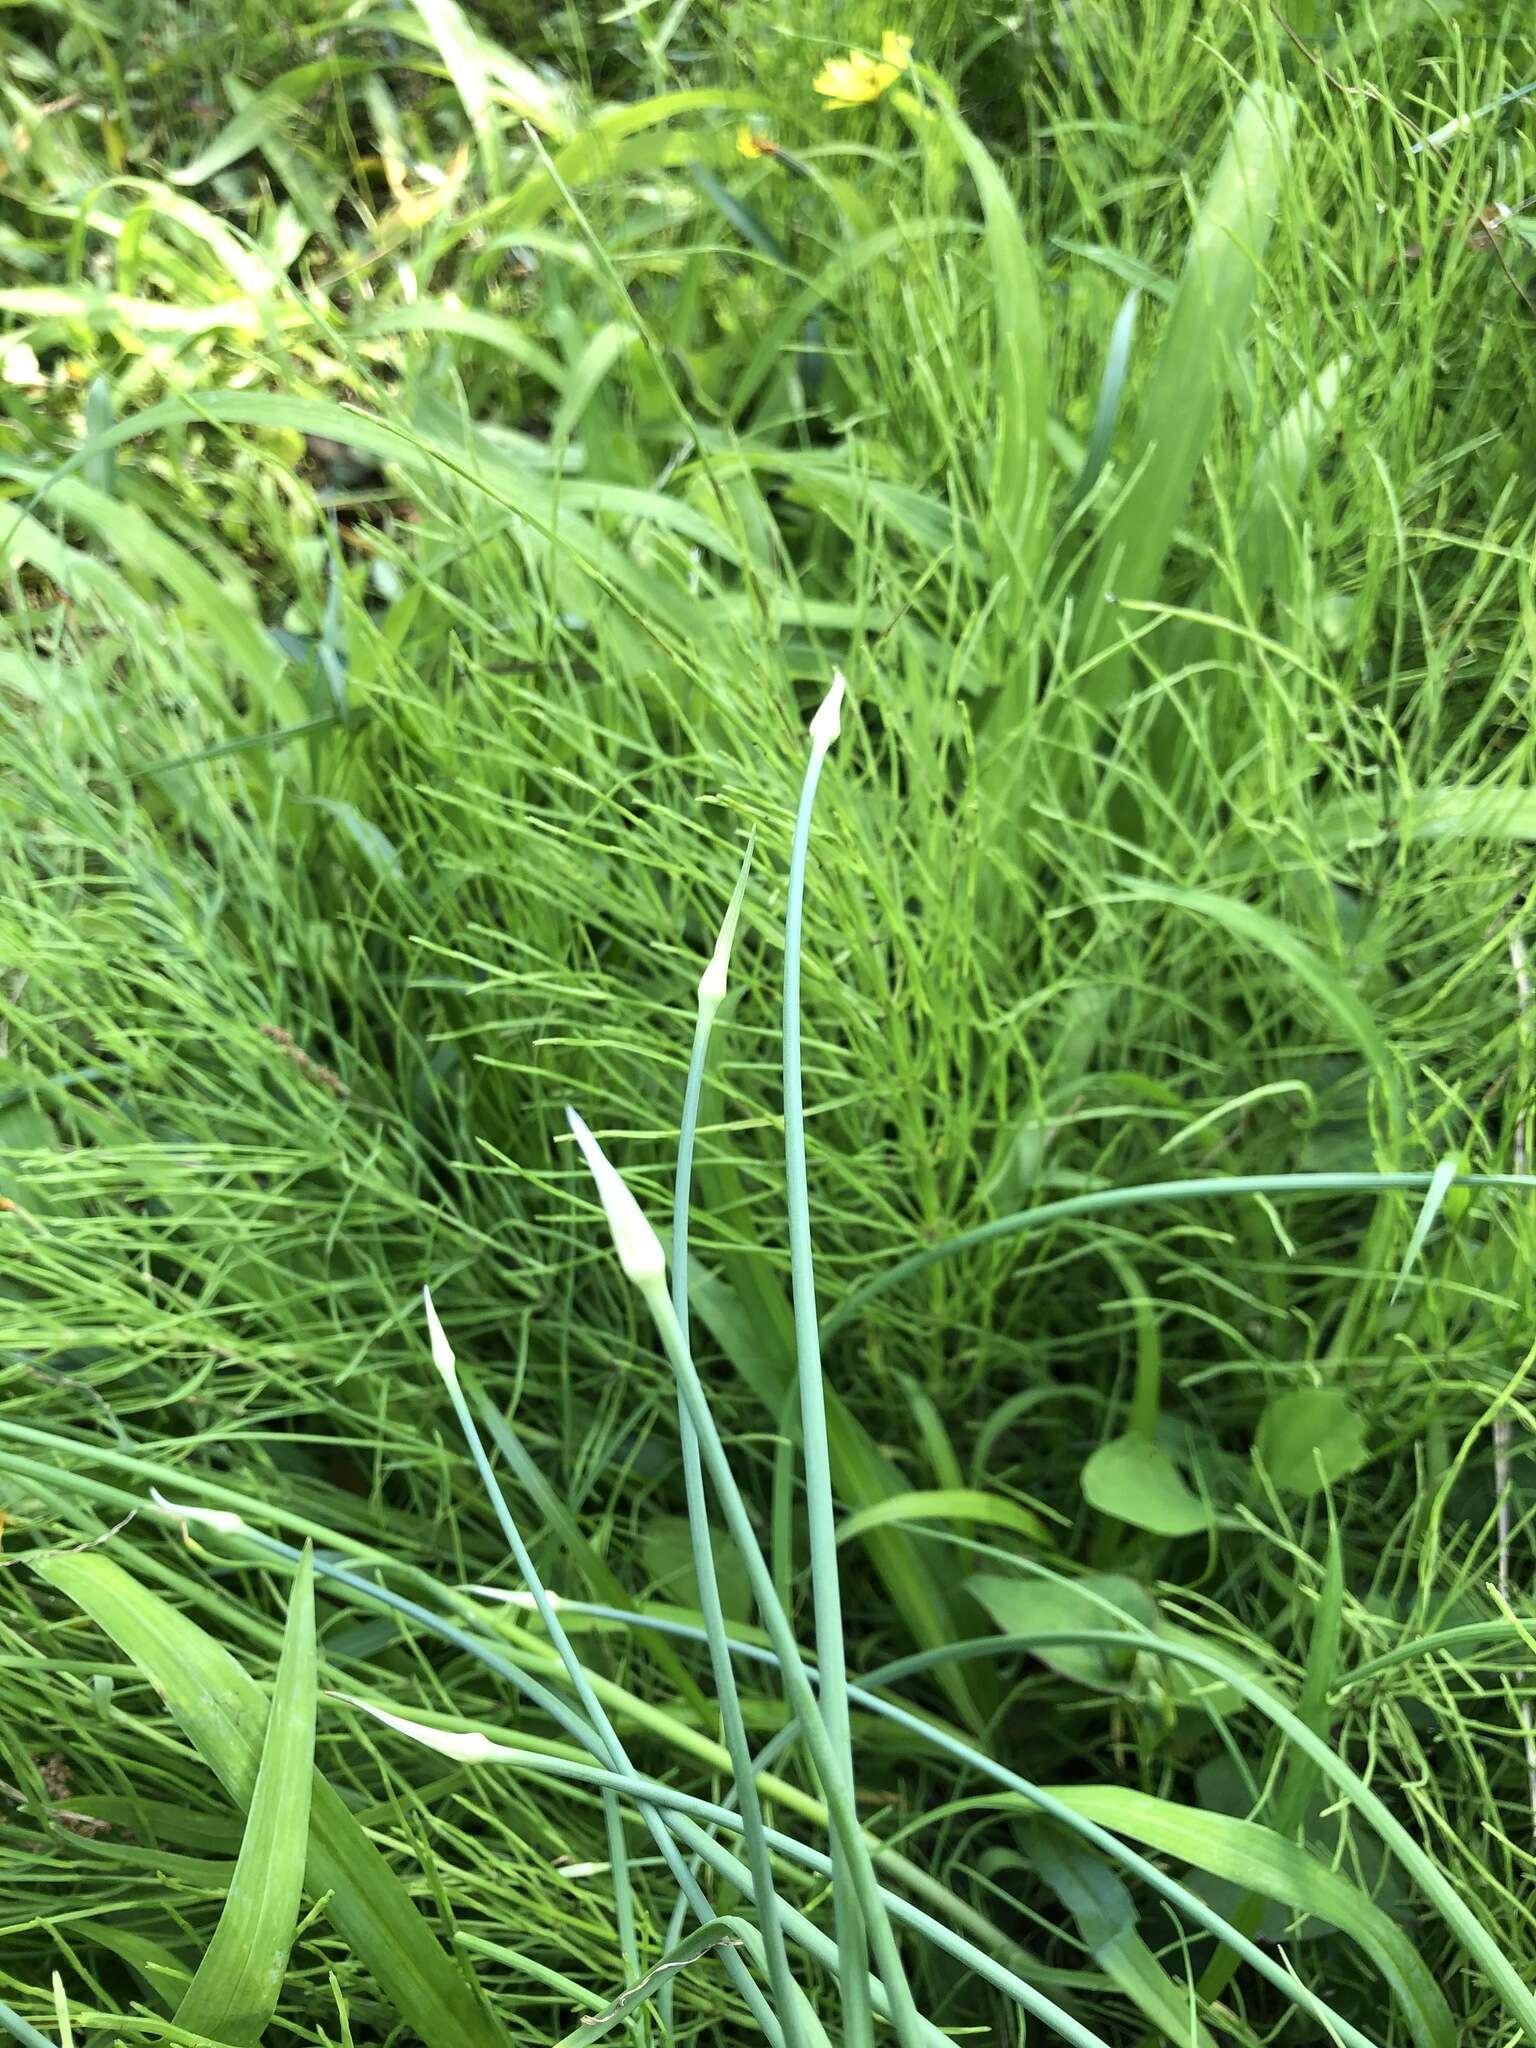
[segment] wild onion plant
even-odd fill
[[[477,1994],[466,1955],[450,1960],[335,1791],[314,1771],[316,1652],[311,1582],[391,1612],[426,1645],[438,1638],[477,1661],[555,1734],[441,1725],[370,1696],[332,1691],[326,1711],[354,1710],[458,1766],[599,1796],[627,1983],[587,1988],[589,2011],[563,2038],[577,2048],[619,2025],[671,2039],[675,1980],[718,1968],[720,1994],[772,2048],[822,2048],[887,2029],[907,2048],[936,2048],[949,2037],[914,1992],[924,1951],[935,1951],[1028,2022],[1079,2048],[1110,2048],[1019,1938],[892,1842],[860,1809],[859,1746],[881,1725],[940,1760],[957,1800],[982,1792],[996,1813],[1014,1816],[1018,1852],[1057,1893],[1109,1984],[1155,2034],[1204,2048],[1223,2024],[1217,1993],[1242,1972],[1348,2048],[1371,2048],[1395,2034],[1450,2048],[1454,2026],[1441,1987],[1401,1927],[1346,1871],[1328,1866],[1293,1837],[1310,1787],[1349,1807],[1456,1941],[1513,2028],[1536,2029],[1536,1999],[1494,1934],[1378,1788],[1368,1785],[1328,1739],[1334,1703],[1354,1680],[1336,1666],[1343,1581],[1336,1539],[1300,1690],[1293,1696],[1215,1646],[1106,1597],[1108,1581],[1063,1573],[1039,1543],[1013,1552],[1003,1633],[945,1644],[850,1679],[840,1620],[839,1534],[827,1453],[819,1332],[856,1316],[872,1286],[821,1317],[813,1295],[797,974],[814,797],[844,704],[841,676],[816,715],[791,856],[785,954],[784,1083],[814,1659],[803,1647],[697,1365],[690,1335],[690,1201],[700,1104],[748,879],[746,862],[698,989],[697,1024],[682,1108],[670,1259],[633,1195],[579,1114],[569,1114],[626,1279],[638,1292],[675,1378],[699,1617],[564,1598],[546,1584],[507,1498],[431,1293],[424,1302],[432,1360],[522,1583],[518,1588],[432,1586],[425,1601],[391,1589],[388,1553],[361,1557],[316,1529],[314,1555],[260,1531],[261,1506],[202,1480],[194,1503],[151,1498],[195,1550],[261,1558],[292,1575],[288,1626],[271,1699],[198,1624],[94,1548],[40,1556],[36,1570],[83,1609],[153,1681],[168,1711],[246,1816],[238,1860],[208,1953],[178,1999],[167,2038],[253,2044],[276,2012],[305,1892],[427,2048],[504,2040],[503,2018]],[[964,1735],[906,1690],[948,1662],[984,1659],[996,1667],[1063,1650],[1175,1667],[1195,1689],[1233,1694],[1247,1713],[1229,1739],[1275,1743],[1276,1825],[1203,1813],[1112,1782],[1046,1788],[1020,1770],[1019,1742]],[[729,1797],[703,1798],[638,1765],[618,1721],[641,1708],[589,1667],[573,1629],[598,1622],[707,1650]],[[991,1235],[1022,1238],[1052,1213],[1101,1214],[1130,1203],[1424,1189],[1405,1270],[1456,1187],[1531,1185],[1515,1176],[1461,1176],[1445,1166],[1433,1173],[1244,1176],[1107,1191],[1007,1218]],[[1357,2025],[1282,1951],[1256,1941],[1255,1902],[1327,1922],[1354,1942],[1379,1975],[1392,2022]],[[1153,1898],[1209,1946],[1203,1973],[1178,1976],[1137,1930]],[[637,1833],[647,1841],[678,1902],[664,1947],[651,1934],[652,1876],[638,1894]],[[745,1634],[727,1621],[720,1590],[723,1542],[745,1572],[762,1632]],[[766,1673],[783,1688],[782,1727],[759,1749],[740,1684]],[[880,1277],[890,1287],[976,1242],[974,1232],[914,1255]],[[42,2038],[34,2024],[1,2007],[0,2022],[31,2048]],[[71,1481],[103,1505],[126,1498],[110,1483]],[[1211,1879],[1237,1888],[1229,1911],[1213,1903]],[[1051,1592],[1077,1594],[1080,1608],[1065,1622]]]

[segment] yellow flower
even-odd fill
[[[767,158],[777,156],[779,152],[778,145],[771,138],[757,134],[749,124],[743,123],[738,129],[736,139],[736,149],[741,156],[750,159]]]
[[[827,99],[831,109],[839,110],[872,103],[882,96],[899,75],[909,68],[912,38],[888,29],[883,32],[880,59],[876,59],[863,50],[852,51],[845,57],[828,59],[813,81],[813,89]]]

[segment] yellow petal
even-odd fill
[[[772,157],[778,153],[778,146],[771,138],[760,136],[746,122],[737,129],[736,146],[739,155],[749,159]]]
[[[886,28],[882,37],[881,54],[884,64],[899,72],[907,70],[910,66],[910,56],[913,40],[910,36]]]
[[[813,89],[830,100],[835,107],[845,108],[869,103],[880,96],[886,82],[878,78],[882,67],[863,52],[852,52],[847,57],[828,59],[813,81]]]

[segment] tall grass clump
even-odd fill
[[[111,0],[88,17],[10,11],[3,237],[0,1017],[0,2016],[19,2038],[481,2042],[1023,2038],[1507,2043],[1529,2027],[1534,1757],[1529,1687],[1530,847],[1529,25],[1511,8],[1453,24],[1432,7],[1028,10],[616,9],[177,10]]]

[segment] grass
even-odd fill
[[[6,16],[0,468],[6,583],[0,921],[0,1386],[0,2022],[21,2039],[384,2041],[959,2041],[1508,2043],[1532,2027],[1530,1599],[1530,1099],[1530,293],[1530,30],[1516,11],[1225,9],[854,10],[742,0],[728,9],[163,10],[114,4]],[[650,1218],[674,1217],[671,1295],[625,1281],[564,1113],[574,1103]],[[817,104],[819,64],[905,28],[915,64],[865,109]],[[842,731],[802,809],[810,718],[842,670]],[[727,993],[696,994],[750,842]],[[458,1364],[434,1375],[417,1302],[428,1284]],[[314,1546],[315,1684],[294,1675],[307,1624],[304,1546]]]

